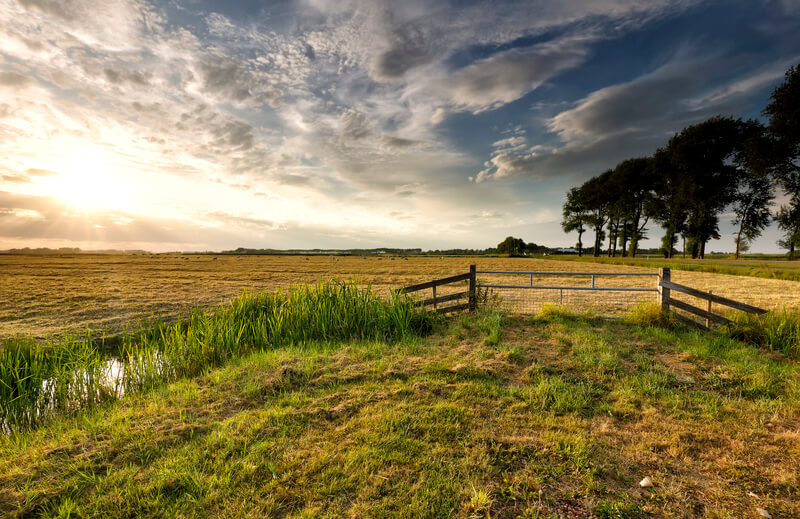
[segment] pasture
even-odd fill
[[[113,364],[87,340],[67,340],[50,346],[12,339],[0,353],[0,381],[13,381],[0,391],[7,434],[0,434],[0,515],[32,517],[84,516],[371,517],[544,518],[747,517],[764,508],[776,518],[800,515],[798,431],[800,386],[796,349],[775,351],[738,341],[734,334],[696,331],[665,319],[656,305],[638,307],[623,320],[606,320],[546,305],[537,316],[509,317],[490,301],[477,312],[440,320],[402,297],[382,299],[394,288],[467,271],[473,262],[479,270],[649,272],[654,269],[522,258],[148,255],[147,256],[2,256],[2,336],[56,337],[70,330],[134,331],[138,319],[183,314],[182,320],[123,338]],[[673,270],[672,280],[766,308],[798,305],[797,282]],[[778,327],[796,329],[786,340],[796,345],[800,324],[777,313]],[[317,282],[331,277],[373,285],[374,293],[352,284]],[[109,378],[109,370],[125,365],[120,378]],[[554,276],[543,282],[579,283]],[[647,476],[654,486],[638,485]]]
[[[275,290],[331,278],[360,281],[371,286],[376,292],[386,294],[393,288],[468,271],[470,264],[475,263],[479,270],[643,272],[656,272],[655,268],[526,258],[481,257],[307,256],[259,256],[158,254],[148,255],[0,256],[0,339],[18,336],[42,338],[58,336],[66,332],[81,333],[88,327],[95,333],[116,334],[151,316],[170,316],[184,313],[193,307],[209,307],[229,300],[245,291]],[[792,281],[679,270],[673,270],[672,281],[768,309],[800,305],[800,284]]]

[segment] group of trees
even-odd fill
[[[607,255],[635,256],[640,241],[647,237],[647,224],[652,221],[663,227],[662,252],[672,258],[679,238],[683,238],[683,251],[690,251],[693,258],[704,257],[706,245],[711,239],[719,239],[719,219],[725,210],[733,214],[734,236],[737,258],[774,218],[782,234],[781,246],[789,250],[790,259],[800,248],[800,65],[787,70],[784,82],[775,89],[763,113],[770,119],[767,127],[756,121],[718,116],[686,128],[674,136],[651,157],[629,159],[568,191],[563,209],[562,227],[564,232],[578,232],[577,250],[583,251],[583,233],[594,232],[593,254],[598,257],[608,237]],[[773,215],[770,210],[777,188],[786,196],[787,202]]]
[[[523,239],[509,236],[504,239],[505,240],[498,244],[494,252],[501,254],[507,254],[510,256],[520,256],[528,254],[545,254],[551,250],[547,247],[542,245],[538,245],[532,242],[527,244]]]

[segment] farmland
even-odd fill
[[[246,290],[269,291],[286,288],[297,283],[307,283],[330,278],[363,281],[380,293],[409,284],[467,271],[472,262],[483,270],[608,271],[656,272],[654,268],[519,258],[480,257],[304,256],[160,255],[0,256],[0,338],[23,336],[40,338],[58,336],[68,331],[81,332],[87,327],[96,332],[117,333],[152,315],[167,316],[178,314],[196,306],[205,307],[227,301]],[[676,270],[671,274],[673,281],[768,309],[800,304],[799,284],[791,281]]]
[[[772,352],[719,333],[690,330],[663,319],[656,306],[641,307],[622,320],[609,321],[547,305],[537,316],[511,317],[489,305],[478,312],[445,319],[428,316],[406,302],[381,302],[352,284],[324,283],[286,288],[333,277],[372,284],[379,295],[400,286],[466,271],[472,262],[482,270],[587,271],[649,271],[636,267],[518,258],[122,255],[116,256],[29,257],[1,256],[3,271],[3,334],[54,337],[70,327],[119,331],[150,315],[186,314],[185,321],[124,342],[118,354],[127,367],[120,381],[107,380],[103,355],[74,342],[42,349],[28,342],[14,343],[23,356],[12,356],[2,380],[16,380],[3,402],[19,409],[6,423],[20,428],[0,437],[0,515],[45,517],[64,516],[392,517],[525,518],[562,517],[748,517],[761,507],[777,518],[800,515],[798,430],[800,385],[796,348]],[[797,305],[796,282],[673,270],[673,280],[768,308]],[[94,383],[100,390],[74,392],[75,381]],[[796,315],[784,323],[796,328],[794,343],[800,328]],[[24,378],[14,371],[14,361],[24,363]],[[638,486],[648,476],[653,487]]]

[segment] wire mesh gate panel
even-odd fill
[[[580,311],[592,310],[599,315],[611,317],[618,317],[623,315],[635,305],[645,302],[657,302],[659,273],[547,272],[494,271],[476,271],[478,277],[476,286],[480,303],[492,303],[509,312],[526,315],[535,314],[546,304],[564,305],[571,310]]]

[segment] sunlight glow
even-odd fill
[[[115,171],[113,162],[103,153],[95,150],[88,150],[69,154],[59,170],[60,174],[52,178],[48,183],[48,193],[60,199],[74,209],[83,212],[92,212],[103,209],[128,210],[131,202],[128,188]]]

